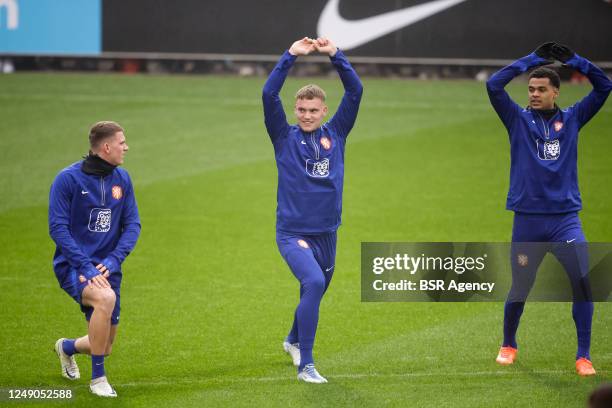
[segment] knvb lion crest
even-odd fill
[[[309,176],[317,178],[325,178],[329,176],[330,166],[329,159],[325,159],[320,161],[315,161],[310,159],[306,160],[306,171]]]
[[[111,227],[111,209],[95,208],[91,210],[89,222],[88,227],[89,231],[94,232],[108,232]]]
[[[560,143],[558,139],[555,140],[542,142],[541,140],[538,140],[538,155],[539,159],[544,160],[557,160],[560,155]]]

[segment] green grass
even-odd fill
[[[0,343],[0,387],[71,387],[77,396],[73,407],[100,404],[86,389],[91,367],[86,356],[77,357],[84,378],[75,384],[63,380],[51,349],[56,338],[83,335],[86,327],[76,304],[59,288],[50,265],[54,247],[48,235],[46,218],[48,189],[57,172],[87,152],[87,127],[98,119],[114,119],[124,125],[130,149],[125,164],[134,181],[143,227],[138,247],[125,263],[122,296],[122,321],[112,357],[107,360],[107,371],[121,398],[112,405],[131,406],[254,406],[410,406],[438,407],[511,406],[566,407],[583,406],[588,393],[598,384],[612,381],[612,307],[608,302],[595,305],[592,354],[599,373],[596,378],[580,379],[573,372],[575,338],[569,303],[528,303],[519,333],[521,352],[517,365],[502,369],[493,362],[501,338],[502,304],[360,303],[360,241],[509,241],[513,214],[504,210],[509,174],[509,147],[505,131],[489,104],[483,84],[467,81],[364,80],[365,92],[358,121],[347,144],[343,226],[340,230],[336,272],[332,286],[323,301],[315,354],[319,370],[331,380],[325,387],[297,384],[294,369],[280,349],[298,297],[298,285],[276,250],[274,235],[276,172],[272,148],[264,129],[259,95],[264,79],[56,74],[0,75],[0,176],[0,280],[2,320]],[[584,204],[581,220],[590,241],[612,241],[612,193],[610,189],[612,106],[609,102],[582,132],[579,148],[579,175]],[[320,79],[334,111],[342,92],[338,80]],[[564,107],[588,92],[588,87],[563,85],[561,103]],[[283,96],[290,113],[292,92],[306,80],[289,78]],[[525,83],[517,81],[509,88],[517,101],[526,101]]]

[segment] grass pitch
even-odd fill
[[[318,369],[331,383],[317,387],[298,383],[288,357],[280,349],[298,299],[298,285],[278,253],[274,236],[276,173],[272,146],[265,132],[260,97],[263,78],[36,74],[0,75],[0,153],[0,243],[2,334],[0,341],[0,388],[71,388],[77,396],[71,406],[112,405],[135,407],[163,404],[167,406],[371,406],[475,407],[508,406],[568,407],[584,406],[587,394],[598,384],[612,381],[612,306],[608,303],[595,304],[592,356],[599,375],[584,380],[574,374],[575,337],[570,303],[528,303],[519,332],[520,356],[515,366],[503,368],[493,362],[501,340],[503,305],[499,303],[449,304],[417,303],[360,303],[360,241],[510,241],[512,214],[504,210],[509,174],[509,146],[505,130],[489,104],[483,83],[461,81],[364,80],[365,91],[358,121],[347,143],[344,206],[334,281],[322,304],[315,354]],[[119,394],[118,401],[100,401],[88,393],[89,358],[77,355],[83,379],[75,383],[62,379],[52,347],[57,338],[84,335],[86,326],[77,305],[59,288],[50,265],[54,246],[48,235],[46,215],[49,186],[58,171],[86,154],[88,125],[100,119],[113,119],[124,125],[130,150],[125,165],[133,178],[143,226],[140,242],[124,266],[121,322],[117,342],[106,365],[109,378]],[[581,219],[589,241],[612,241],[612,191],[609,187],[612,170],[612,109],[610,101],[582,131],[579,149],[579,175],[584,203]],[[567,106],[588,92],[590,87],[563,85],[560,105]],[[319,79],[328,92],[330,109],[334,111],[343,91],[337,79]],[[309,80],[289,78],[282,94],[290,117],[293,91]],[[509,88],[516,101],[526,101],[526,84],[517,79]]]

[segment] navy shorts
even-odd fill
[[[67,268],[67,271],[62,278],[58,278],[61,288],[79,304],[83,313],[84,313],[87,321],[89,321],[93,312],[93,307],[84,305],[82,303],[82,293],[88,282],[80,282],[79,278],[79,274],[77,270],[73,268]],[[115,306],[114,307],[111,318],[111,324],[115,325],[119,323],[120,311],[120,287],[122,275],[121,273],[111,273],[108,280],[116,296]]]

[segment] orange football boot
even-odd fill
[[[577,360],[576,361],[576,370],[579,376],[591,376],[596,374],[596,372],[591,361],[583,357],[582,357]]]
[[[516,358],[518,351],[517,349],[509,346],[507,347],[501,346],[500,350],[496,359],[496,362],[501,365],[509,365],[513,364]]]

